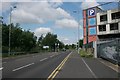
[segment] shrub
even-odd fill
[[[82,48],[80,51],[80,56],[83,57],[89,58],[93,57],[93,54],[89,53],[88,52],[83,50]]]

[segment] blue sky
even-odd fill
[[[78,21],[80,22],[80,26],[79,24],[80,30],[79,28],[80,34],[79,39],[82,39],[83,37],[83,31],[82,24],[83,26],[82,19],[82,10],[85,8],[101,4],[97,2],[96,1],[92,3],[84,2],[62,2],[62,0],[59,1],[61,2],[49,2],[46,0],[46,2],[15,2],[4,2],[2,6],[2,15],[4,19],[4,22],[7,23],[9,22],[9,20],[10,6],[17,6],[17,8],[12,11],[12,22],[15,23],[20,23],[20,27],[21,27],[26,30],[29,30],[35,33],[35,34],[38,38],[41,34],[46,34],[48,32],[52,32],[50,33],[56,34],[58,35],[58,39],[59,39],[66,44],[69,44],[76,43],[78,38]],[[79,11],[78,13],[74,13],[73,11]]]

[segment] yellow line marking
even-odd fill
[[[58,66],[50,75],[47,79],[48,80],[53,80],[54,77],[55,79],[55,77],[61,69],[71,54],[72,52],[65,58],[64,59]]]
[[[61,65],[56,72],[52,77],[52,79],[55,78],[55,77],[61,69],[67,60],[69,58],[67,57]]]

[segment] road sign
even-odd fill
[[[95,16],[95,12],[96,14],[95,9],[89,9],[88,12],[89,16]]]

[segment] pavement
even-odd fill
[[[109,67],[119,73],[120,73],[120,66],[119,66],[116,64],[114,64],[106,60],[99,58],[98,60],[105,65]]]
[[[86,79],[91,78],[97,78],[95,79],[102,78],[113,78],[111,79],[115,78],[115,80],[118,78],[118,72],[117,72],[109,67],[100,62],[100,59],[90,58],[84,58],[80,57],[80,55],[75,52],[73,52],[65,64],[55,78],[73,78],[77,79],[76,78],[80,79],[83,78],[81,79],[85,78],[83,79],[88,78]]]

